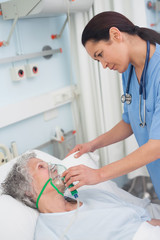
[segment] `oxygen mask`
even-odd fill
[[[51,164],[53,163],[49,164],[49,176],[51,180],[52,178],[52,182],[55,187],[56,185],[56,187],[60,192],[64,194],[64,193],[67,188],[64,183],[64,177],[62,177],[62,173],[67,169],[65,166],[58,164]],[[76,199],[78,197],[78,193],[77,190],[73,190],[75,191],[71,191],[72,197],[73,195]],[[68,188],[70,188],[74,186],[73,184],[70,184]]]
[[[48,184],[49,182],[53,188],[61,195],[64,196],[64,192],[65,192],[67,188],[64,183],[64,177],[62,177],[62,173],[67,169],[66,167],[60,164],[56,164],[48,163],[48,168],[49,178],[43,187],[37,199],[36,203],[37,209],[38,207],[38,203],[40,198]],[[74,196],[74,198],[78,198],[78,194],[77,190],[73,190],[75,191],[71,191],[72,196]],[[72,183],[68,188],[70,188],[74,186]]]
[[[66,166],[65,168],[64,166],[59,164],[55,164],[49,163],[48,165],[49,177],[51,180],[53,185],[63,194],[64,194],[64,193],[67,188],[64,183],[64,179],[62,177],[62,173],[66,170]]]

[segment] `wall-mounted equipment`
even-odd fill
[[[16,15],[13,22],[12,26],[7,39],[8,40],[4,41],[6,40],[0,41],[0,47],[4,46],[8,46],[10,43],[11,38],[15,28],[16,24],[18,20],[18,15]]]
[[[16,142],[11,142],[11,149],[10,149],[6,146],[4,144],[0,144],[0,165],[4,164],[5,163],[18,156],[18,152]]]
[[[0,42],[0,47],[4,46],[8,46],[10,43],[11,38],[15,28],[17,22],[20,17],[24,17],[28,15],[28,13],[42,0],[27,0],[23,1],[19,0],[12,0],[10,1],[9,1],[1,3],[1,9],[2,15],[4,20],[12,19],[14,20],[8,37],[6,41],[4,40]]]
[[[18,66],[16,67],[12,67],[10,70],[11,77],[12,81],[20,81],[26,78],[26,75],[25,66]]]
[[[0,108],[1,115],[0,124],[0,128],[2,128],[18,122],[37,115],[56,108],[68,103],[70,103],[74,101],[80,93],[77,87],[77,86],[72,85],[74,86],[68,86],[62,89],[56,91],[52,91],[39,96],[32,97],[32,98],[5,106]]]
[[[42,57],[46,58],[44,59],[49,59],[53,56],[52,55],[59,53],[62,53],[62,48],[54,49],[53,49],[49,46],[44,46],[42,50],[43,51],[32,53],[20,55],[4,58],[0,58],[0,64],[13,63],[21,61],[26,60]]]
[[[159,31],[160,27],[160,1],[158,0],[154,0],[150,1],[147,1],[146,4],[148,9],[150,13],[149,12],[150,16],[148,18],[149,23],[150,27],[151,27],[155,30],[159,32],[160,30]]]
[[[85,11],[89,10],[89,9],[93,3],[94,0],[76,0],[74,1],[66,0],[18,0],[9,0],[11,1],[2,2],[0,6],[1,6],[1,12],[4,20],[14,19],[12,20],[14,20],[8,37],[7,40],[0,41],[0,47],[4,46],[8,46],[10,44],[10,40],[14,30],[17,22],[19,18],[32,17],[42,17],[53,16],[62,14],[67,13],[74,13],[80,11]]]
[[[68,21],[68,15],[62,27],[62,29],[61,29],[59,34],[52,34],[51,37],[53,40],[59,38],[61,38],[63,32]]]
[[[6,162],[4,153],[2,152],[0,152],[0,165],[4,164]]]
[[[12,158],[11,153],[8,147],[7,148],[4,144],[0,144],[0,165],[1,165],[11,160]]]
[[[81,11],[88,11],[89,9],[92,5],[94,1],[95,0],[77,0],[73,1],[67,0],[20,0],[11,0],[6,2],[1,3],[2,14],[4,20],[13,19],[15,19],[17,15],[19,17],[17,18],[28,17],[40,17],[53,16],[66,13],[68,12],[73,13]]]
[[[70,151],[75,147],[76,143],[76,131],[72,130],[74,131],[66,132],[68,133],[63,132],[63,140],[58,140],[55,138],[52,139],[53,147],[53,155],[58,158],[62,160],[63,159],[64,159],[69,152]],[[56,137],[57,135],[57,130],[56,132]],[[62,137],[60,133],[60,138]]]
[[[25,65],[26,74],[27,78],[31,78],[37,76],[38,74],[38,67],[36,63],[33,63]]]
[[[147,8],[150,9],[157,11],[160,11],[160,1],[159,0],[157,1],[148,1],[147,4]]]

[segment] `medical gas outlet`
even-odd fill
[[[17,66],[19,67],[14,67],[10,69],[10,73],[12,81],[20,81],[26,78],[26,76],[25,67],[23,66]]]
[[[38,68],[37,64],[33,63],[31,64],[29,64],[25,65],[26,72],[27,78],[31,78],[37,76],[38,74]]]

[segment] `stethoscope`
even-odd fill
[[[145,81],[146,75],[149,59],[150,48],[150,44],[148,40],[147,43],[147,52],[145,62],[144,68],[141,76],[139,88],[139,112],[140,126],[143,127],[146,125],[146,96]],[[133,65],[131,65],[126,89],[126,93],[121,96],[121,102],[124,103],[126,102],[128,105],[131,104],[132,100],[132,96],[129,92],[129,90],[131,79],[132,74],[133,70]],[[144,108],[144,121],[142,120],[141,113],[141,108],[142,96],[143,94]]]

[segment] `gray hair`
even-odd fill
[[[28,153],[22,154],[18,159],[16,163],[13,166],[11,170],[4,181],[1,185],[2,189],[2,194],[6,194],[9,195],[25,204],[30,207],[35,208],[36,208],[35,197],[35,191],[32,186],[32,177],[29,172],[29,170],[27,164],[31,158],[36,158],[36,156],[35,152],[30,152]]]

